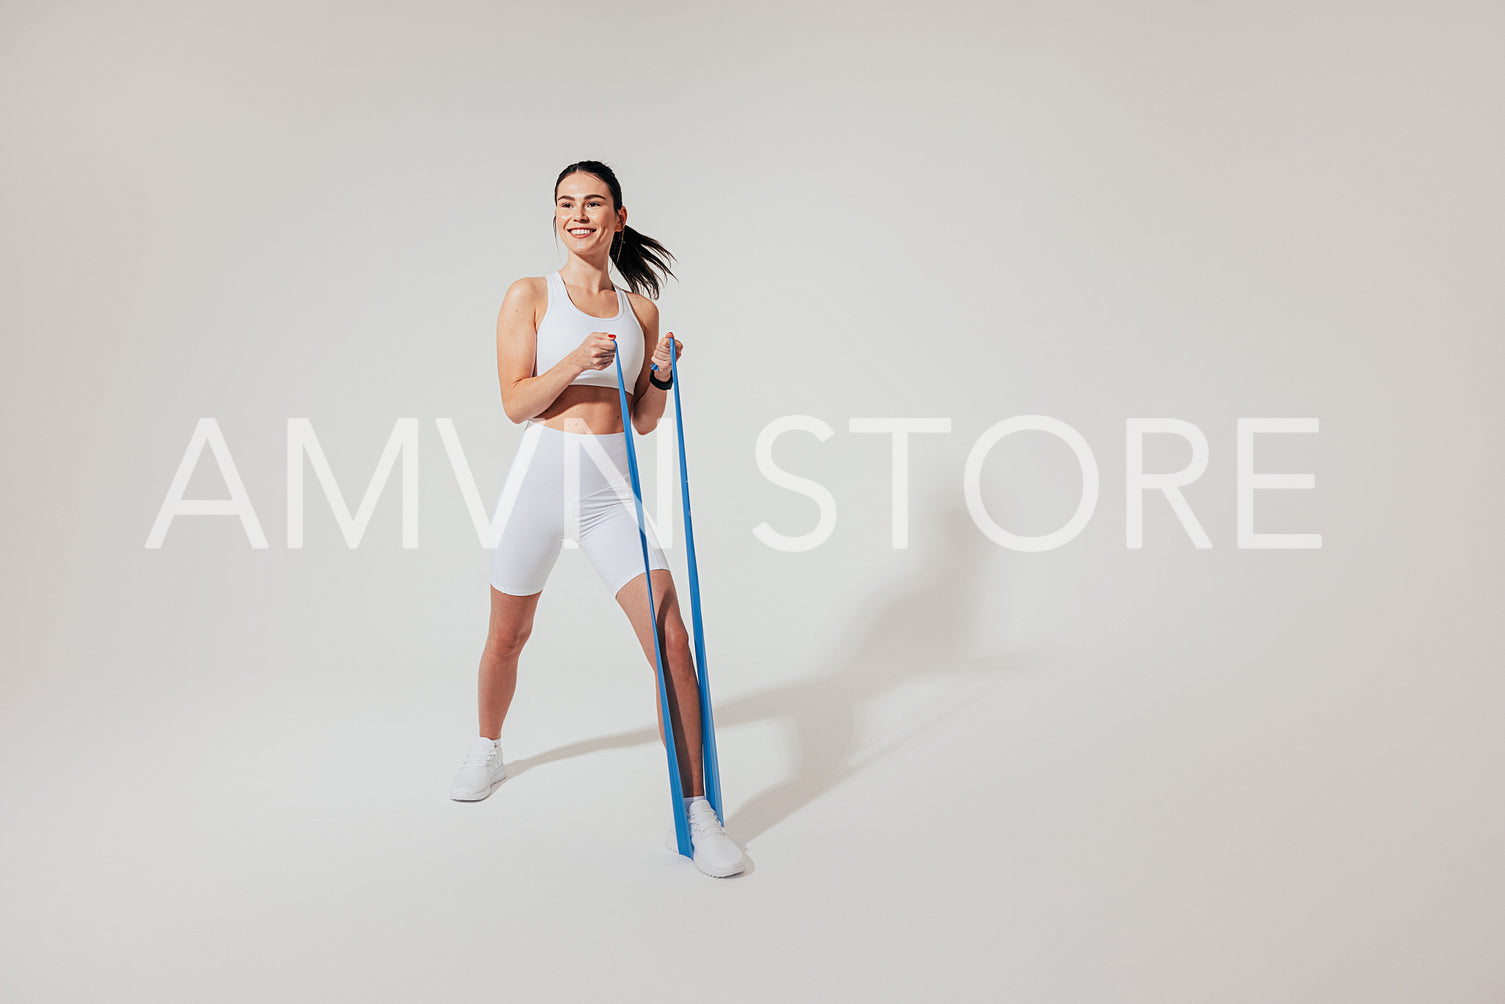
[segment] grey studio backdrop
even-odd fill
[[[0,996],[9,1001],[513,1000],[1500,1001],[1501,997],[1500,633],[1502,142],[1499,8],[1459,3],[757,4],[738,9],[630,4],[8,4],[0,31],[5,569]],[[494,321],[506,285],[564,263],[548,225],[555,173],[581,157],[607,160],[622,178],[630,221],[679,258],[659,309],[685,347],[681,382],[728,829],[753,862],[747,875],[713,882],[661,847],[670,804],[649,666],[581,551],[565,550],[543,597],[502,743],[514,775],[482,804],[449,802],[446,784],[474,730],[475,671],[487,620],[487,568],[436,423],[452,421],[489,514],[521,432],[500,411]],[[1050,415],[1082,434],[1100,475],[1094,515],[1075,540],[1039,554],[999,547],[976,526],[964,496],[966,457],[991,426],[1015,415]],[[399,467],[355,549],[348,547],[309,467],[304,547],[287,547],[286,426],[307,418],[353,511],[398,420],[415,420],[419,547],[403,548]],[[994,445],[977,479],[990,518],[1020,535],[1055,531],[1075,510],[1084,478],[1063,441],[1032,431]],[[1126,425],[1131,418],[1180,418],[1206,434],[1207,470],[1182,491],[1214,546],[1198,549],[1161,493],[1145,495],[1143,548],[1126,547]],[[156,550],[144,543],[198,421],[216,420],[269,542],[259,550],[229,516],[180,517]],[[1322,534],[1320,550],[1238,548],[1238,419],[1315,418],[1318,432],[1258,436],[1254,471],[1313,476],[1311,489],[1254,492],[1256,531]],[[820,547],[782,552],[753,532],[809,533],[821,507],[763,475],[757,437],[788,416],[811,416],[832,431],[779,436],[773,462],[829,491],[837,521]],[[851,428],[871,418],[949,418],[951,430],[910,439],[907,547],[892,547],[892,439]],[[673,412],[641,445],[651,512],[657,509]],[[1174,473],[1193,458],[1186,439],[1148,436],[1144,468]],[[206,452],[188,497],[225,498],[226,482]],[[671,557],[686,598],[681,527]]]

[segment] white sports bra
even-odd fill
[[[546,372],[577,347],[595,330],[614,334],[625,384],[630,395],[643,365],[645,338],[626,293],[617,288],[619,312],[609,319],[587,314],[573,304],[560,274],[556,271],[546,276],[548,295],[546,313],[538,327],[534,375]],[[570,385],[590,385],[617,388],[617,361],[613,360],[604,369],[583,371]]]

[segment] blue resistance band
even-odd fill
[[[673,381],[682,493],[683,519],[685,529],[700,709],[705,797],[724,824],[712,708],[709,692],[697,565],[693,537],[680,391],[680,376],[676,370]],[[619,353],[614,353],[631,482],[636,508],[649,602],[660,694],[660,708],[663,719],[678,850],[680,854],[693,857],[674,739],[673,718],[669,705],[664,657],[660,646],[639,477],[630,414]],[[676,360],[674,342],[670,340],[671,370]]]

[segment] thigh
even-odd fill
[[[562,549],[562,522],[557,499],[550,500],[546,495],[532,496],[525,493],[519,500],[505,526],[497,547],[493,549],[490,561],[490,582],[495,591],[515,596],[525,596],[538,593],[543,589]]]
[[[628,583],[645,575],[643,534],[639,531],[635,502],[628,488],[625,498],[607,488],[582,501],[579,543],[601,579],[613,596],[617,596]],[[667,581],[668,567],[666,557],[645,517],[649,567],[660,570]]]
[[[533,442],[525,441],[510,471],[493,516],[493,528],[500,525],[500,533],[490,555],[490,584],[495,591],[514,596],[532,595],[542,591],[561,550],[564,533],[559,461],[545,443],[539,449],[536,436]],[[542,428],[535,425],[529,432]]]

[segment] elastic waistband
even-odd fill
[[[529,419],[528,426],[542,431],[540,434],[551,434],[555,435],[588,437],[600,440],[623,440],[624,436],[622,431],[607,433],[592,433],[558,429]]]

